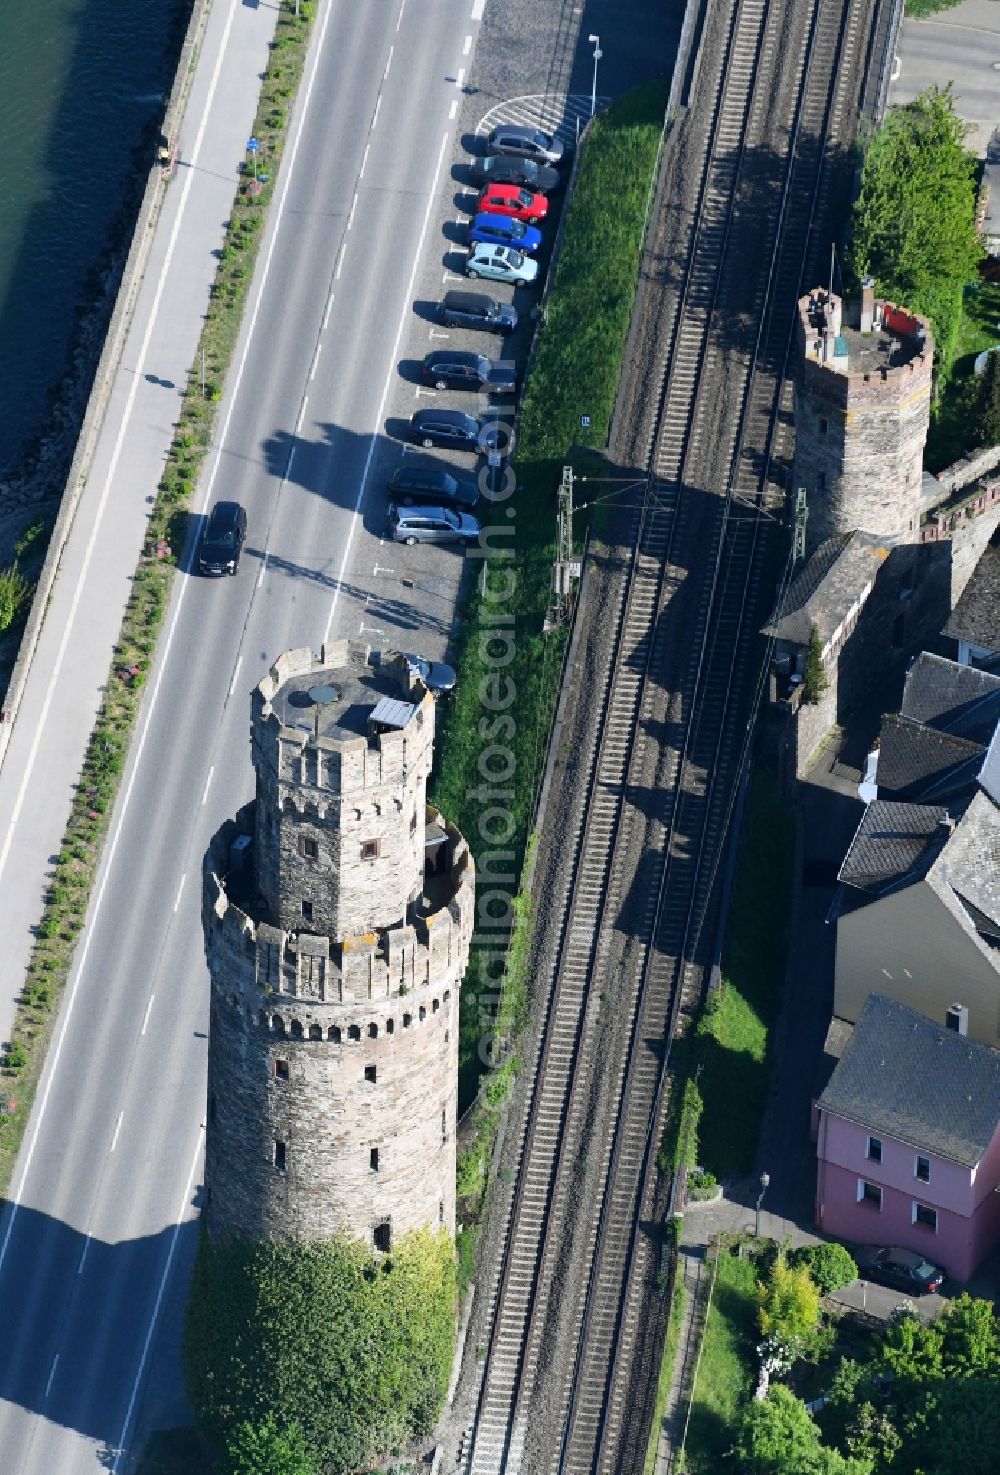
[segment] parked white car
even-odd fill
[[[478,243],[467,253],[466,274],[471,278],[481,277],[499,281],[529,284],[535,281],[538,273],[538,263],[520,251],[510,247]]]

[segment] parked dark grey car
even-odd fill
[[[506,360],[492,361],[484,355],[465,350],[434,350],[425,357],[421,370],[423,382],[439,389],[462,388],[475,390],[484,389],[497,393],[512,393],[516,388],[517,379],[515,363]]]
[[[410,438],[426,447],[439,446],[471,452],[479,451],[488,455],[490,451],[497,451],[504,456],[513,453],[514,433],[512,427],[497,419],[480,420],[464,412],[444,409],[424,409],[412,414],[409,428]]]
[[[457,679],[455,669],[446,663],[430,661],[413,653],[403,653],[403,657],[415,670],[426,688],[434,696],[453,690]]]
[[[474,516],[448,508],[431,506],[418,508],[403,508],[392,505],[389,516],[390,535],[394,541],[407,544],[428,543],[460,543],[465,544],[477,542],[480,534],[480,523]]]
[[[518,158],[505,154],[491,154],[473,161],[473,172],[478,183],[485,185],[496,183],[511,184],[549,195],[560,188],[561,178],[558,170],[528,158]]]
[[[487,153],[530,159],[540,164],[557,165],[565,154],[565,145],[561,139],[533,127],[514,124],[500,124],[490,133],[487,143]]]
[[[517,310],[511,305],[503,304],[486,294],[454,290],[446,293],[438,309],[440,321],[447,326],[464,327],[505,334],[517,327]]]
[[[387,485],[387,490],[392,501],[401,504],[425,503],[454,506],[460,508],[473,508],[480,497],[475,479],[457,476],[444,467],[423,464],[401,466],[395,470]]]
[[[922,1294],[938,1291],[944,1279],[944,1271],[919,1253],[904,1248],[864,1246],[851,1251],[862,1276],[914,1294]]]

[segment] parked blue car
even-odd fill
[[[470,244],[478,243],[509,246],[528,254],[535,252],[543,242],[540,230],[512,217],[489,212],[483,212],[476,215],[468,230],[468,240]]]

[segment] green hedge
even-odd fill
[[[391,1452],[433,1427],[447,1391],[453,1353],[456,1271],[454,1246],[447,1233],[424,1230],[401,1237],[389,1258],[379,1262],[359,1241],[339,1240],[307,1245],[235,1243],[219,1247],[202,1234],[188,1309],[185,1343],[186,1370],[191,1401],[202,1427],[220,1453],[243,1423],[261,1427],[269,1415],[301,1430],[308,1448],[328,1475],[351,1471]]]

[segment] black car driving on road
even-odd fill
[[[247,519],[245,510],[238,502],[220,501],[214,505],[205,525],[198,549],[198,571],[207,575],[236,574],[247,529]]]

